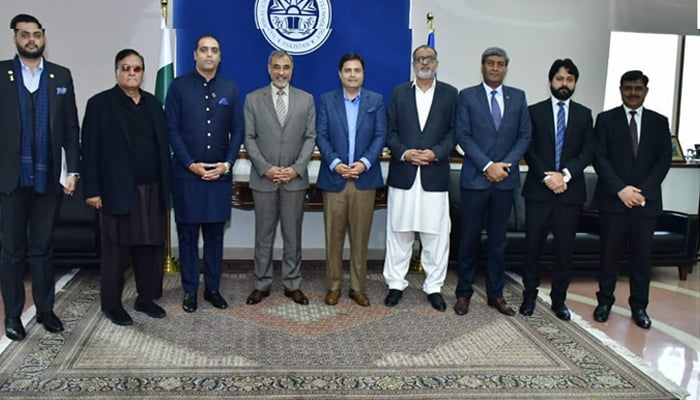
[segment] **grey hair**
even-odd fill
[[[508,66],[509,62],[509,58],[505,50],[499,47],[490,47],[486,49],[485,49],[481,57],[481,64],[483,65],[486,61],[486,59],[490,56],[498,56],[503,57],[505,58],[506,66]]]
[[[270,54],[268,60],[268,65],[272,65],[272,61],[274,58],[283,57],[288,57],[292,66],[294,65],[294,61],[292,56],[290,54],[283,50],[273,50]]]

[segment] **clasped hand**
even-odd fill
[[[339,163],[335,166],[334,171],[345,179],[350,179],[354,180],[359,178],[360,174],[366,171],[366,167],[364,163],[359,161],[355,161],[349,165],[343,163]]]
[[[283,184],[287,183],[298,176],[297,172],[291,167],[283,167],[273,166],[266,171],[265,176],[276,184]]]
[[[645,197],[640,189],[631,185],[628,185],[618,192],[617,194],[620,199],[626,207],[631,208],[638,206],[643,206],[645,203]]]
[[[410,149],[405,151],[404,156],[404,161],[410,162],[412,164],[418,166],[424,166],[428,165],[437,158],[436,154],[432,150],[428,149],[420,150],[414,149]]]
[[[189,170],[199,176],[204,180],[208,181],[217,180],[221,176],[225,174],[227,170],[226,166],[224,162],[210,163],[196,162],[189,165]]]
[[[560,194],[565,192],[569,186],[564,182],[562,173],[554,171],[545,172],[546,177],[544,180],[545,185],[553,192],[556,194]]]
[[[489,182],[496,183],[500,182],[508,178],[511,165],[511,163],[497,162],[493,162],[483,173],[485,177]]]

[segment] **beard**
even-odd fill
[[[568,100],[573,94],[575,90],[576,89],[570,89],[564,86],[558,89],[556,89],[551,86],[550,85],[550,90],[553,96],[559,100]]]
[[[24,48],[19,45],[16,45],[18,54],[22,57],[25,58],[32,59],[36,59],[42,57],[46,45],[38,46],[35,50],[31,51]]]
[[[435,71],[429,70],[425,70],[417,69],[415,73],[418,78],[423,79],[429,79],[434,77],[435,73]]]

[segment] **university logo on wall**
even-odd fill
[[[274,47],[285,51],[293,55],[300,55],[312,53],[323,45],[330,35],[331,31],[330,26],[332,17],[330,0],[256,0],[255,7],[255,19],[257,28],[262,32],[266,40]]]

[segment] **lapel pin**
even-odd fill
[[[215,98],[216,98],[216,93],[214,92],[212,92],[212,97]]]
[[[54,79],[55,77],[56,76],[52,73],[50,73],[49,76],[50,79]]]
[[[13,70],[8,70],[7,73],[8,71],[9,78],[12,83],[14,80],[14,74]]]

